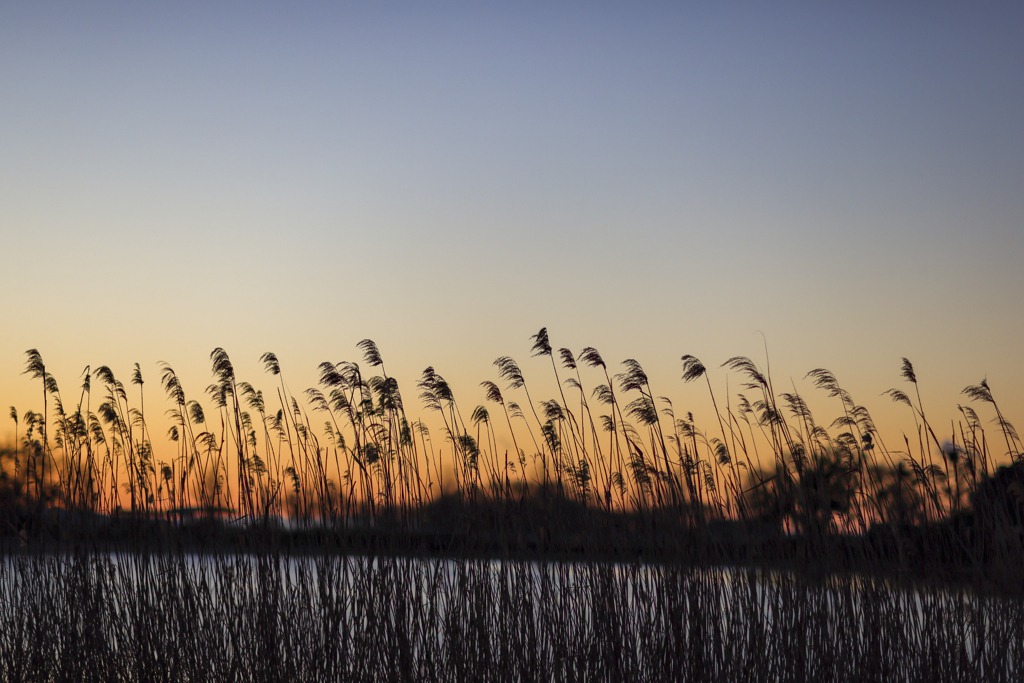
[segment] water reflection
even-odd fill
[[[186,655],[237,666],[253,657],[291,663],[300,653],[325,658],[353,676],[377,677],[391,671],[377,651],[402,659],[410,673],[450,666],[517,672],[511,679],[548,680],[614,667],[623,678],[650,677],[663,666],[683,677],[693,667],[725,679],[749,669],[765,671],[764,680],[789,680],[798,668],[810,680],[884,673],[884,680],[917,678],[937,661],[959,661],[952,670],[969,678],[992,675],[994,680],[1019,671],[1024,607],[1019,599],[978,595],[961,588],[910,586],[848,574],[810,582],[791,572],[744,568],[679,567],[670,565],[314,555],[97,553],[60,555],[8,555],[0,558],[0,658],[20,648],[40,651],[31,634],[45,627],[48,647],[60,651],[82,647],[86,632],[105,652],[173,662]],[[140,639],[147,643],[146,654],[138,651]]]

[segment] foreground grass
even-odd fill
[[[298,558],[269,555],[46,555],[7,556],[0,595],[0,660],[5,680],[332,681],[344,680],[647,681],[1016,681],[1021,673],[1024,603],[935,587],[906,590],[866,577],[837,577],[810,583],[789,573],[633,564],[419,560],[324,555]]]
[[[132,373],[138,404],[107,367],[87,372],[75,409],[69,410],[38,352],[28,352],[27,372],[41,380],[44,412],[13,413],[21,443],[0,458],[0,675],[11,681],[110,680],[264,681],[287,680],[504,680],[1020,681],[1024,626],[1024,470],[1019,439],[984,381],[964,393],[994,411],[996,428],[988,431],[969,406],[948,440],[937,437],[916,394],[917,376],[905,358],[901,373],[912,390],[887,392],[913,413],[918,447],[890,451],[868,415],[825,369],[808,374],[843,410],[830,429],[817,424],[800,395],[775,393],[770,378],[747,358],[731,358],[723,366],[743,377],[746,392],[719,404],[703,363],[689,355],[682,358],[682,380],[706,382],[716,412],[708,426],[675,414],[633,359],[613,376],[596,349],[554,350],[544,328],[533,339],[533,354],[550,358],[560,394],[534,404],[519,366],[508,356],[494,362],[500,381],[481,383],[488,404],[463,413],[444,377],[427,367],[416,389],[441,428],[441,439],[408,415],[401,393],[372,341],[360,343],[370,378],[355,363],[321,364],[320,384],[300,400],[288,394],[276,355],[264,354],[276,408],[253,386],[237,379],[226,352],[216,349],[207,405],[188,399],[173,369],[163,366],[161,383],[170,405],[169,455],[157,456],[145,417],[142,371]],[[599,380],[585,390],[583,367]],[[93,378],[106,395],[92,402]]]

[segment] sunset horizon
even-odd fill
[[[1024,361],[1024,125],[1024,3],[881,3],[461,2],[42,2],[0,2],[0,538],[0,680],[21,681],[605,681],[1021,681],[1024,675]]]

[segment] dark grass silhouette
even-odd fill
[[[129,390],[105,367],[87,371],[70,411],[38,352],[29,351],[26,372],[42,382],[44,413],[10,411],[20,440],[0,457],[0,669],[4,680],[173,680],[177,681],[500,680],[1015,681],[1024,670],[1023,468],[1020,440],[984,381],[963,393],[996,413],[994,431],[967,405],[951,438],[940,440],[927,419],[911,362],[903,359],[902,375],[916,390],[886,392],[912,412],[915,428],[897,450],[888,448],[868,415],[824,368],[808,375],[842,410],[829,428],[820,426],[797,393],[774,393],[770,375],[747,358],[731,358],[722,365],[742,378],[742,393],[719,402],[702,361],[683,355],[681,380],[705,380],[716,414],[708,431],[653,392],[651,379],[634,359],[613,375],[596,349],[554,349],[545,328],[532,337],[534,355],[548,357],[560,391],[553,399],[533,401],[516,360],[499,357],[496,379],[481,383],[486,404],[464,412],[445,379],[433,368],[426,369],[416,387],[440,434],[407,415],[407,404],[372,340],[358,344],[370,376],[356,362],[321,363],[319,384],[300,399],[288,393],[276,354],[261,358],[275,386],[266,393],[237,378],[227,352],[216,348],[205,403],[189,398],[172,368],[160,366],[172,424],[163,447],[155,448],[146,418],[142,372],[136,364]]]

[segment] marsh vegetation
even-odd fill
[[[213,380],[202,401],[188,397],[175,370],[163,364],[159,379],[170,423],[158,444],[146,416],[147,385],[137,364],[126,387],[108,367],[87,368],[69,404],[37,351],[29,351],[26,372],[40,381],[42,413],[11,411],[18,443],[0,454],[0,669],[5,680],[424,680],[590,680],[927,681],[1020,680],[1024,642],[1024,467],[1020,440],[986,381],[965,388],[960,422],[940,437],[924,410],[911,362],[902,360],[903,388],[886,392],[914,421],[898,448],[888,445],[868,414],[824,368],[807,374],[839,411],[828,427],[818,423],[801,395],[775,391],[770,375],[748,358],[730,358],[721,367],[740,377],[741,394],[717,396],[705,365],[691,355],[681,357],[681,380],[702,383],[715,410],[702,425],[657,394],[635,359],[610,368],[596,349],[555,349],[544,328],[532,337],[532,354],[549,359],[557,393],[536,402],[518,362],[501,356],[476,408],[460,404],[439,371],[427,367],[415,388],[431,427],[415,417],[372,340],[360,342],[361,362],[322,363],[317,387],[292,397],[274,353],[261,358],[270,379],[266,392],[239,378],[223,349],[212,352]]]

